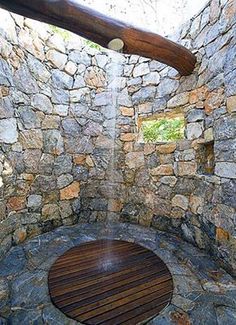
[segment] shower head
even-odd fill
[[[124,45],[124,44],[123,40],[119,38],[114,38],[116,39],[112,39],[108,44],[108,48],[117,52],[122,52]]]

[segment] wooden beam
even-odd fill
[[[109,43],[114,39],[119,38],[124,42],[123,53],[130,54],[135,54],[157,60],[170,66],[178,70],[181,75],[188,75],[193,71],[196,61],[195,56],[186,48],[159,35],[127,24],[123,22],[104,15],[92,9],[79,4],[76,0],[0,0],[0,7],[18,14],[63,28],[75,33],[100,45],[107,48]]]

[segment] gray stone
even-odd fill
[[[210,27],[206,35],[205,42],[204,40],[204,45],[205,45],[211,42],[216,39],[219,34],[219,28],[218,23],[215,23],[214,25]]]
[[[60,310],[56,308],[51,304],[51,305],[45,307],[43,310],[42,316],[43,320],[43,324],[54,325],[56,319],[56,324],[59,325],[78,325],[78,322],[71,319],[70,319],[62,313],[61,312]]]
[[[53,70],[52,73],[52,83],[53,87],[61,89],[71,89],[73,85],[73,78],[66,73],[59,70]]]
[[[37,175],[34,182],[33,187],[34,189],[42,191],[44,193],[46,193],[52,191],[56,189],[56,185],[55,178],[53,176]]]
[[[12,276],[22,272],[25,267],[27,262],[25,256],[24,252],[22,248],[23,247],[18,246],[11,249],[10,251],[6,256],[1,262],[0,269],[0,276],[6,277],[12,275]]]
[[[40,120],[35,112],[30,107],[26,106],[22,107],[19,107],[17,111],[18,115],[19,113],[19,118],[23,125],[25,129],[32,129],[39,128],[40,126]]]
[[[85,116],[85,118],[88,111],[89,111],[89,107],[87,105],[83,104],[75,104],[77,105],[72,105],[70,106],[71,114],[76,117],[80,117]]]
[[[103,55],[97,54],[95,57],[97,64],[100,68],[104,68],[108,61],[108,57],[105,55]]]
[[[82,88],[86,86],[86,84],[83,77],[81,75],[77,75],[75,78],[73,86],[74,89],[77,89]]]
[[[12,104],[9,98],[7,97],[3,98],[0,98],[0,118],[9,118],[14,116],[14,109]]]
[[[52,91],[52,95],[51,99],[53,104],[61,104],[59,105],[69,104],[70,100],[69,92],[68,90],[60,89],[54,89],[53,87]]]
[[[13,92],[13,89],[10,89],[10,96],[12,100],[12,101],[14,104],[25,105],[30,105],[30,97],[23,93],[24,92],[18,91],[15,87]]]
[[[186,133],[187,139],[191,140],[201,137],[201,136],[203,132],[203,127],[202,123],[188,123],[186,129]]]
[[[83,87],[83,88],[71,90],[70,93],[70,102],[73,103],[91,103],[90,89],[87,87]]]
[[[75,51],[77,50],[73,51],[69,54],[69,60],[70,60],[76,63],[80,64],[84,64],[86,66],[90,66],[91,62],[91,60],[88,54],[84,51]]]
[[[201,121],[204,119],[205,115],[204,111],[200,109],[191,109],[188,114],[186,120],[190,123],[194,122]]]
[[[35,195],[33,194],[29,196],[27,202],[27,206],[30,208],[39,208],[41,206],[42,202],[42,196],[40,195]]]
[[[73,178],[78,181],[87,181],[89,175],[88,173],[88,169],[82,166],[75,166],[73,169]]]
[[[174,176],[163,176],[160,180],[161,183],[168,185],[171,187],[174,187],[177,181],[177,178]]]
[[[236,137],[236,117],[234,116],[230,116],[222,118],[218,119],[215,123],[214,130],[214,135],[216,140],[220,140],[234,138]]]
[[[215,159],[217,161],[235,161],[236,163],[236,139],[227,139],[229,140],[215,141],[214,147]]]
[[[136,66],[135,67],[133,71],[133,76],[134,78],[148,74],[150,72],[148,63],[142,63]]]
[[[181,151],[176,151],[175,153],[175,157],[176,161],[191,161],[195,159],[195,151],[192,149],[189,149]]]
[[[10,152],[7,157],[8,160],[10,164],[11,168],[13,168],[16,172],[20,174],[24,172],[25,170],[24,159],[23,159],[24,157],[22,152]]]
[[[46,175],[51,175],[53,170],[54,160],[54,156],[51,154],[43,153],[38,164],[38,167],[39,173]]]
[[[0,120],[0,142],[11,144],[16,142],[18,138],[18,134],[17,130],[16,119],[14,118],[10,118],[8,119],[4,119]]]
[[[216,306],[217,323],[220,324],[234,325],[236,322],[236,308],[229,307],[225,306],[218,306],[217,308]]]
[[[53,112],[53,106],[51,102],[48,97],[42,94],[38,94],[34,96],[33,95],[32,102],[32,106],[36,109],[45,113],[50,114]]]
[[[194,74],[190,74],[192,75],[182,77],[180,80],[180,85],[178,89],[178,92],[184,92],[189,91],[196,87],[197,80],[197,76]]]
[[[60,52],[65,53],[65,45],[62,37],[60,37],[62,36],[55,33],[47,40],[47,43],[48,47],[56,50]]]
[[[92,153],[93,149],[93,145],[91,141],[87,136],[73,137],[69,136],[71,137],[66,138],[65,141],[65,148],[68,153],[77,154],[75,153],[87,154]]]
[[[9,65],[8,64],[5,60],[1,59],[0,60],[0,84],[6,86],[12,86],[13,84],[12,72]]]
[[[225,83],[225,89],[226,95],[227,97],[231,96],[236,95],[236,69],[227,74],[224,79]]]
[[[64,68],[67,61],[67,55],[61,53],[55,50],[49,50],[46,55],[47,60],[51,62],[55,67],[61,70]]]
[[[192,179],[182,178],[178,178],[174,191],[175,191],[175,193],[186,195],[191,194],[195,189],[197,185],[197,183]]]
[[[103,128],[102,127],[99,123],[92,122],[88,122],[85,126],[83,133],[86,135],[91,136],[97,136],[102,133]]]
[[[150,73],[144,76],[143,79],[143,84],[144,86],[149,85],[158,85],[160,81],[160,76],[158,72],[150,72]]]
[[[235,197],[236,189],[236,180],[232,180],[234,179],[230,180],[225,180],[222,184],[222,195],[221,193],[222,199],[222,203],[229,206],[234,207],[232,208],[236,209],[236,201]]]
[[[131,95],[139,90],[140,90],[140,89],[142,85],[142,78],[140,77],[136,78],[135,78],[127,80],[127,89],[129,93],[130,95],[131,93]]]
[[[62,124],[63,130],[66,136],[70,135],[76,137],[76,136],[80,136],[81,132],[81,127],[77,121],[76,119],[68,118],[62,120]]]
[[[147,155],[146,161],[147,159],[147,164],[148,168],[156,168],[160,163],[159,157],[158,157],[156,153],[154,153],[152,154],[148,156]]]
[[[137,92],[133,94],[132,99],[132,100],[135,105],[139,104],[144,103],[147,101],[150,101],[154,99],[156,91],[156,88],[153,86],[147,86],[149,87],[142,88]]]
[[[226,74],[231,71],[236,69],[236,60],[235,56],[236,46],[234,43],[234,45],[229,47],[227,51],[226,58],[225,62],[224,71]]]
[[[153,112],[153,113],[164,110],[166,107],[167,102],[166,99],[162,98],[158,98],[154,99],[152,108]]]
[[[11,301],[12,307],[31,308],[35,307],[42,304],[48,303],[50,300],[48,293],[47,282],[47,273],[43,271],[35,271],[33,272],[25,272],[21,275],[18,276],[12,285],[12,299]]]
[[[55,174],[59,176],[59,175],[64,174],[71,173],[72,165],[72,159],[70,155],[61,155],[57,157],[56,157],[55,161],[54,170]]]
[[[61,135],[60,131],[56,130],[49,130],[43,132],[43,148],[44,152],[49,153],[56,155],[59,155],[64,152],[64,148],[63,139]]]
[[[178,107],[179,106],[183,106],[187,104],[188,102],[189,97],[189,93],[187,92],[183,92],[185,93],[180,93],[171,98],[167,103],[167,107],[170,108]]]
[[[6,315],[8,313],[9,309],[9,292],[10,294],[9,286],[7,280],[0,278],[0,309],[1,315]],[[1,321],[0,323],[1,325]]]
[[[32,76],[26,64],[24,64],[17,70],[14,76],[14,81],[17,88],[21,91],[27,94],[35,94],[39,92],[38,86],[35,80]]]
[[[42,325],[43,323],[43,321],[41,315],[41,311],[33,310],[21,309],[23,310],[14,311],[9,318],[9,323],[13,325],[22,324],[27,324]]]
[[[68,105],[54,105],[53,109],[53,113],[57,115],[62,116],[64,117],[68,115]]]
[[[176,206],[179,207],[184,210],[187,210],[188,206],[188,198],[182,195],[176,194],[172,199],[172,206]]]
[[[123,89],[118,95],[118,96],[117,100],[119,105],[129,107],[133,106],[132,105],[131,99],[128,93],[127,89]],[[114,102],[113,105],[115,104]]]
[[[228,162],[216,162],[215,169],[215,174],[221,177],[230,178],[236,179],[236,163]]]
[[[63,174],[59,176],[57,180],[57,185],[59,189],[63,188],[67,186],[73,182],[73,176],[69,174]]]
[[[106,199],[100,198],[95,198],[93,199],[92,199],[89,205],[89,208],[96,211],[106,211],[107,209],[107,205],[108,203]]]
[[[25,170],[27,173],[31,173],[35,174],[39,172],[39,164],[41,156],[41,150],[33,149],[26,149],[24,152],[24,158]]]
[[[96,95],[94,99],[94,106],[104,106],[110,104],[112,100],[112,94],[107,92],[103,92],[96,94]]]
[[[27,63],[30,71],[36,79],[37,80],[38,80],[45,83],[49,80],[50,76],[50,74],[48,70],[46,69],[45,65],[38,60],[34,57],[30,55],[29,55]]]
[[[167,79],[162,80],[158,86],[157,89],[157,97],[159,98],[163,97],[167,95],[173,94],[176,89],[178,88],[179,82],[180,81],[169,79],[165,78]]]

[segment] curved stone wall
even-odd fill
[[[115,55],[89,48],[84,49],[79,42],[65,42],[57,35],[53,35],[40,24],[5,12],[1,14],[0,59],[0,88],[2,96],[0,110],[0,139],[1,151],[0,168],[1,174],[0,183],[1,254],[5,253],[12,245],[63,224],[68,225],[79,222],[112,221],[126,221],[173,232],[200,247],[209,251],[221,260],[230,271],[235,270],[235,258],[233,253],[235,248],[236,204],[236,160],[235,155],[236,117],[236,87],[235,34],[236,10],[234,1],[213,1],[174,37],[197,54],[198,62],[194,73],[187,77],[180,77],[174,70],[157,62],[135,56]],[[175,143],[159,144],[146,144],[138,142],[138,127],[141,119],[150,118],[164,112],[173,112],[177,109],[184,114],[186,122],[186,139]],[[213,144],[215,159],[215,171],[213,175],[204,175],[200,169],[206,143]]]

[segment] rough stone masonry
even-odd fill
[[[235,274],[236,270],[236,92],[236,44],[235,40],[236,4],[233,0],[212,0],[201,12],[179,30],[173,39],[190,48],[197,56],[197,64],[193,74],[187,77],[180,77],[175,70],[160,63],[136,56],[119,55],[118,64],[108,52],[97,50],[84,45],[76,37],[66,41],[40,23],[1,11],[0,42],[0,205],[0,253],[2,257],[14,245],[21,243],[26,239],[51,230],[59,226],[85,222],[107,221],[107,214],[115,222],[137,223],[174,233],[216,256],[228,270]],[[143,143],[139,141],[140,121],[147,118],[153,118],[165,113],[170,115],[176,111],[181,112],[186,120],[185,139],[172,143]],[[215,161],[214,173],[210,176],[202,172],[201,167],[205,146],[208,142],[212,144]],[[111,109],[113,101],[113,82],[119,87],[116,93],[117,110]],[[112,127],[115,123],[115,142]],[[114,150],[114,164],[111,160],[111,155]]]

